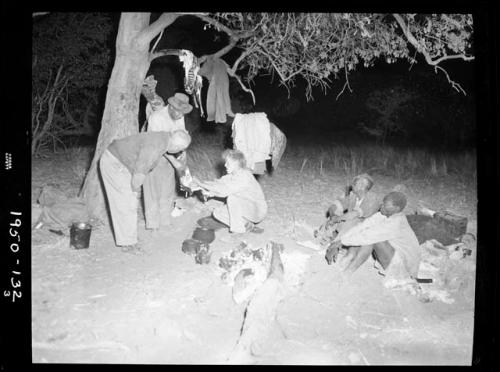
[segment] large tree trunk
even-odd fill
[[[98,169],[98,161],[107,147],[114,139],[124,137],[138,132],[138,116],[139,102],[142,84],[149,67],[149,38],[144,38],[141,32],[149,26],[150,13],[122,13],[120,21],[116,44],[116,55],[115,62],[109,82],[102,122],[93,160],[80,194],[85,200],[92,216],[101,219],[105,217],[105,207],[103,190]]]

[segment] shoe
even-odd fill
[[[249,221],[245,224],[246,233],[247,232],[255,233],[259,234],[264,232],[264,229],[261,228],[256,226],[255,224]]]
[[[145,253],[143,249],[137,244],[133,244],[135,245],[131,245],[121,246],[121,248],[122,252],[136,255],[140,255]]]

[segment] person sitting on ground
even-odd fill
[[[213,218],[229,226],[230,233],[244,233],[249,231],[258,232],[263,231],[254,225],[259,223],[266,217],[268,208],[262,188],[251,171],[246,166],[246,162],[244,154],[238,150],[225,150],[222,156],[225,161],[225,167],[228,173],[217,180],[203,182],[193,177],[195,183],[203,189],[205,194],[209,197],[216,197],[227,198],[226,202],[223,206],[216,208],[213,212]]]
[[[163,132],[144,132],[114,140],[105,151],[100,160],[100,168],[110,210],[116,245],[121,247],[124,252],[135,252],[140,251],[137,240],[137,194],[147,175],[157,164],[166,152],[177,153],[187,148],[191,141],[190,135],[182,129],[171,133]]]
[[[340,232],[345,231],[356,225],[366,218],[374,214],[379,211],[381,203],[378,197],[370,191],[374,183],[373,179],[368,174],[364,173],[354,177],[344,197],[335,199],[333,204],[329,208],[327,214],[328,219],[319,229],[315,231],[315,237],[318,238],[322,246],[329,246]]]
[[[385,275],[399,279],[403,276],[408,276],[416,280],[421,259],[418,241],[405,216],[402,212],[407,203],[404,193],[392,191],[383,198],[383,204],[380,211],[369,217],[359,224],[339,234],[333,243],[336,248],[344,246],[348,247],[348,252],[345,258],[347,265],[344,270],[347,274],[351,274],[372,255],[385,271]]]

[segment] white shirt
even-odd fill
[[[382,213],[378,212],[359,223],[339,236],[334,240],[340,240],[343,245],[350,246],[358,246],[369,245],[381,242],[386,241],[400,254],[410,275],[417,277],[420,260],[420,250],[418,241],[414,232],[408,223],[406,216],[401,212],[394,214],[389,217],[384,216]]]
[[[166,106],[156,111],[154,111],[149,115],[148,122],[148,126],[147,131],[161,131],[172,132],[178,130],[182,130],[186,131],[185,126],[184,116],[177,120],[173,120],[168,112],[168,104]]]

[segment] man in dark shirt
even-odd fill
[[[167,152],[173,154],[186,149],[191,142],[191,138],[187,132],[181,130],[170,133],[164,132],[145,132],[114,140],[108,147],[100,159],[100,168],[110,209],[116,245],[121,246],[123,251],[129,251],[134,252],[140,249],[137,244],[137,214],[138,192],[146,176],[156,165],[163,155]]]

